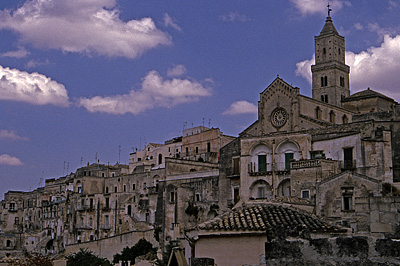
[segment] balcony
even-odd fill
[[[292,170],[306,168],[320,167],[321,165],[321,160],[317,159],[313,159],[311,160],[304,160],[294,161],[290,163],[290,169],[294,169]]]
[[[261,176],[272,175],[272,168],[273,170],[272,164],[268,163],[262,166],[260,166],[255,163],[250,163],[248,166],[248,172],[250,176]]]

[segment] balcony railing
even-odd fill
[[[306,160],[294,161],[290,163],[290,169],[298,169],[305,168],[320,167],[321,165],[321,160],[317,159],[313,159],[311,160]]]
[[[248,172],[250,176],[256,176],[267,175],[271,175],[272,173],[272,168],[273,170],[272,164],[268,163],[262,166],[257,165],[259,164],[254,163],[250,163],[248,166],[249,171]]]

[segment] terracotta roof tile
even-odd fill
[[[287,207],[277,204],[259,204],[255,205],[243,206],[197,226],[197,228],[203,230],[226,231],[262,231],[274,229],[276,227],[282,227],[295,228],[297,227],[306,228],[312,232],[338,232],[342,230],[335,226],[333,226],[314,216],[303,211]]]

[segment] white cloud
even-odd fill
[[[181,76],[186,73],[187,70],[186,69],[184,65],[177,65],[172,68],[167,70],[167,76],[172,77],[176,77]]]
[[[30,43],[37,47],[63,50],[61,51],[104,55],[114,57],[121,57],[134,58],[146,51],[159,45],[167,45],[171,43],[170,36],[156,28],[155,24],[151,18],[144,18],[125,22],[120,20],[118,10],[116,6],[116,0],[70,0],[66,1],[50,0],[31,0],[26,2],[16,10],[0,10],[0,29],[9,29],[18,33],[22,42]]]
[[[317,13],[327,14],[327,1],[315,0],[291,0],[291,1],[300,12],[304,15],[312,14]],[[334,12],[338,11],[342,9],[344,5],[349,6],[352,4],[348,1],[344,0],[332,0],[334,1],[329,1],[330,7]]]
[[[0,130],[0,139],[4,139],[17,140],[29,140],[25,137],[22,137],[17,134],[16,132],[8,130]]]
[[[397,32],[394,29],[390,28],[384,28],[380,27],[378,23],[374,22],[376,23],[369,23],[368,25],[368,29],[372,32],[373,32],[377,33],[380,38],[383,39],[385,35],[393,35]]]
[[[85,108],[90,112],[100,112],[114,114],[123,114],[130,113],[136,115],[150,109],[161,107],[165,107],[170,108],[179,104],[197,101],[201,97],[211,96],[212,92],[211,88],[206,87],[196,81],[188,79],[180,79],[174,78],[170,80],[164,80],[157,71],[150,71],[143,79],[140,90],[133,90],[129,92],[129,94],[104,97],[98,96],[91,98],[80,98],[77,105]]]
[[[21,58],[25,57],[30,53],[24,49],[26,48],[20,47],[19,49],[14,51],[10,51],[0,54],[1,57],[6,57]]]
[[[19,158],[12,156],[11,156],[7,154],[0,154],[0,164],[4,165],[17,166],[23,165],[23,164]]]
[[[36,105],[40,105],[51,104],[65,107],[69,105],[68,94],[64,86],[41,74],[22,71],[16,69],[4,68],[0,65],[0,100],[6,100],[24,102]]]
[[[361,23],[356,23],[352,26],[357,30],[363,30],[364,27],[363,26]]]
[[[234,11],[236,12],[231,12],[227,14],[223,15],[220,16],[220,19],[227,22],[235,22],[237,21],[242,22],[246,22],[248,20],[246,16],[242,14],[238,13],[240,12]]]
[[[378,47],[371,47],[357,54],[352,52],[346,52],[346,64],[350,66],[350,86],[352,93],[369,88],[380,92],[400,101],[400,92],[398,89],[398,84],[400,84],[400,35],[392,38],[389,35],[385,35],[382,44]],[[311,84],[311,65],[315,63],[313,59],[300,62],[296,64],[297,68],[296,73],[306,78]]]
[[[258,108],[255,104],[245,101],[237,101],[233,103],[232,103],[229,108],[225,111],[222,113],[225,115],[231,115],[250,114],[255,114],[258,112]]]
[[[166,13],[164,15],[164,25],[167,27],[171,27],[178,31],[182,31],[181,27],[176,23],[175,24],[175,19],[174,19],[171,17]]]

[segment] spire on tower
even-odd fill
[[[330,17],[330,13],[332,10],[330,7],[329,1],[327,6],[328,8],[328,17]]]

